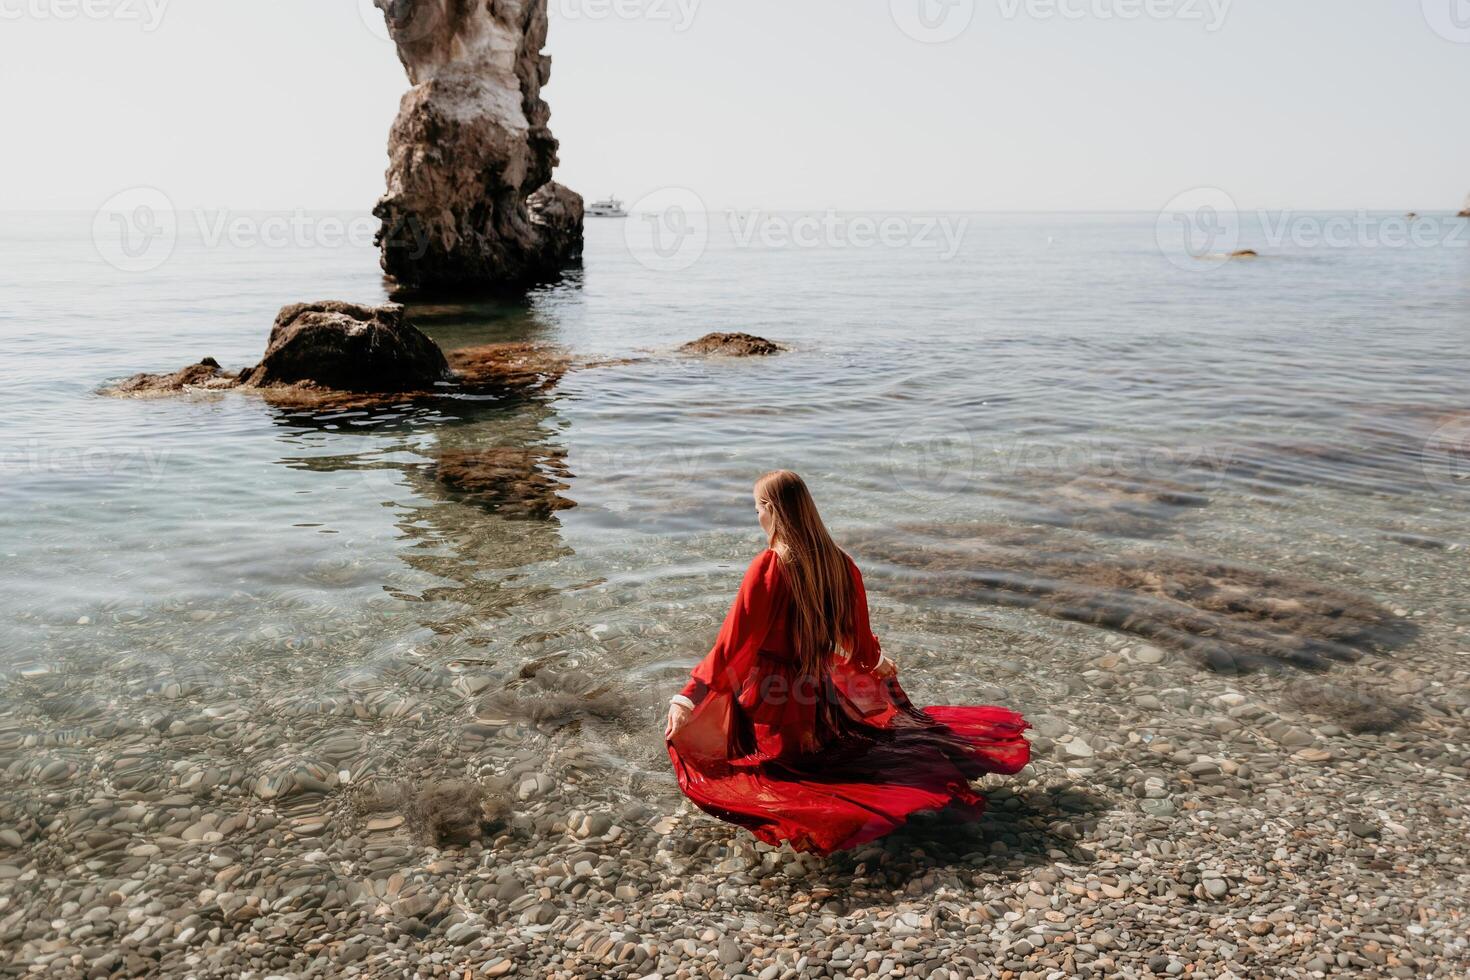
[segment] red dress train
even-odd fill
[[[801,678],[790,647],[787,620],[791,599],[776,552],[768,548],[751,563],[713,649],[693,671],[683,694],[696,704],[691,718],[667,743],[680,788],[703,811],[746,828],[762,841],[825,854],[865,843],[891,832],[915,812],[953,806],[965,816],[979,816],[986,802],[969,784],[984,773],[1016,773],[1028,763],[1030,748],[1022,732],[1030,725],[1013,710],[987,706],[913,707],[894,677],[882,681],[873,674],[882,654],[871,631],[862,575],[851,560],[857,648],[849,660],[836,659],[825,678]]]

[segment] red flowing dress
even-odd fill
[[[872,631],[861,573],[850,558],[856,650],[847,658],[832,656],[830,668],[822,678],[802,677],[790,645],[788,619],[792,599],[777,553],[769,548],[752,561],[711,652],[694,669],[682,694],[696,704],[691,717],[666,743],[681,790],[703,811],[746,828],[762,841],[825,854],[857,846],[889,833],[915,812],[952,807],[963,817],[979,816],[986,802],[969,784],[984,773],[1014,774],[1028,764],[1030,748],[1022,732],[1030,726],[1019,713],[998,706],[913,707],[895,678],[879,679],[873,672],[882,654]]]

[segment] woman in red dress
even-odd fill
[[[763,475],[754,488],[755,509],[770,546],[752,561],[711,652],[692,670],[690,682],[672,699],[664,737],[681,789],[701,810],[746,828],[766,842],[824,854],[859,845],[889,833],[915,812],[953,806],[965,816],[979,816],[985,804],[969,783],[987,772],[1014,774],[1029,762],[1028,723],[1013,710],[987,706],[913,707],[898,684],[896,664],[883,654],[871,628],[862,576],[852,559],[833,542],[802,479],[790,471]]]

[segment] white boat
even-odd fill
[[[585,213],[589,217],[626,217],[628,213],[624,210],[622,201],[611,196],[605,199],[593,202],[587,208]]]

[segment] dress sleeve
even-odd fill
[[[878,639],[871,629],[867,597],[861,573],[855,562],[848,558],[853,581],[853,630],[855,649],[853,653],[852,666],[863,672],[873,672],[884,657]]]
[[[730,693],[747,676],[755,657],[769,633],[776,585],[779,574],[779,558],[773,550],[768,549],[749,564],[738,593],[725,619],[713,648],[691,672],[691,679],[680,694],[692,704],[700,702],[710,690]]]

